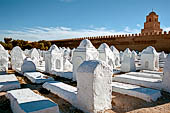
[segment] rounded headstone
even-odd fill
[[[23,63],[21,67],[21,71],[22,73],[29,72],[36,72],[36,66],[33,61],[29,58],[26,58]]]

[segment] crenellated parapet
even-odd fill
[[[69,39],[57,40],[49,41],[53,44],[55,44],[59,47],[64,47],[77,48],[75,47],[79,46],[80,42],[85,39],[89,39],[97,49],[102,43],[106,43],[110,46],[112,45],[116,46],[119,50],[123,50],[127,48],[127,47],[131,49],[138,50],[140,51],[148,46],[153,46],[159,51],[165,51],[170,52],[170,31],[168,32],[165,31],[163,32],[146,33],[130,34],[115,35],[97,36],[87,37],[75,38]]]
[[[170,35],[170,30],[169,32],[163,31],[165,32],[161,32],[149,33],[142,33],[136,34],[138,33],[134,34],[128,34],[116,35],[112,35],[100,36],[86,37],[77,38],[67,39],[60,40],[58,41],[71,40],[77,41],[75,40],[81,40],[86,39],[93,40],[98,39],[96,40],[101,39],[119,39],[126,38],[139,37],[144,38],[142,37],[153,36],[163,36]],[[57,41],[57,40],[53,40],[56,41]]]
[[[152,37],[157,36],[162,36],[162,38],[165,36],[170,36],[170,30],[169,32],[163,31],[165,32],[161,32],[149,33],[140,33],[136,34],[138,33],[134,34],[127,34],[117,35],[113,35],[99,36],[87,37],[73,38],[69,39],[57,40],[51,40],[51,42],[56,41],[72,41],[70,40],[79,41],[85,39],[94,40],[105,39],[109,39],[107,40],[112,39],[118,39],[116,40],[127,38],[135,38],[133,37],[138,38],[144,38],[150,36]]]

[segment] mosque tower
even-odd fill
[[[146,16],[146,22],[144,24],[144,29],[141,30],[141,33],[157,33],[162,32],[162,29],[160,27],[160,22],[158,20],[158,16],[152,9],[152,12],[148,13],[150,14]]]

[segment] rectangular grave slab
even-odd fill
[[[45,72],[45,66],[39,67],[41,66],[37,67],[36,66],[36,70],[41,72]]]
[[[74,106],[76,107],[77,103],[77,88],[70,85],[68,85],[62,82],[56,81],[50,81],[52,82],[47,82],[43,84],[43,88],[47,89],[48,90],[54,94],[55,94],[62,98],[70,103]]]
[[[153,74],[163,75],[163,72],[154,71],[148,70],[142,70],[141,72]]]
[[[122,75],[119,75],[112,77],[112,80],[116,82],[128,83],[130,84],[137,85],[145,87],[150,88],[161,90],[162,88],[162,79],[152,78],[141,77],[130,75],[124,74],[120,74]]]
[[[14,89],[20,88],[20,84],[18,80],[14,74],[9,74],[11,75],[0,75],[0,91],[6,91]]]
[[[28,72],[24,73],[24,75],[25,76],[33,83],[38,83],[36,84],[44,83],[48,81],[53,81],[54,79],[53,78],[43,74],[39,72]]]
[[[64,77],[62,78],[72,79],[73,77],[73,72],[58,72],[53,70],[52,69],[51,74],[53,74],[57,76]]]
[[[161,97],[161,94],[159,90],[155,90],[150,88],[146,88],[135,85],[128,84],[116,82],[112,82],[112,91],[115,92],[122,94],[124,94],[138,98],[139,98],[148,102],[156,101],[157,99]]]
[[[165,67],[164,66],[164,63],[160,63],[159,66],[161,68]]]
[[[131,75],[139,77],[151,78],[155,79],[153,78],[157,79],[161,79],[161,75],[157,74],[150,73],[138,72],[130,72],[125,74],[130,75]]]
[[[118,69],[113,69],[113,74],[118,74],[122,72]]]
[[[24,89],[21,89],[8,91],[6,95],[6,96],[10,101],[11,108],[13,112],[14,113],[59,113],[59,109],[57,104],[47,99],[46,98],[35,93],[31,90],[28,88]]]

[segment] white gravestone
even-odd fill
[[[55,71],[60,71],[58,72],[63,71],[63,55],[59,50],[57,46],[53,45],[52,44],[53,48],[51,49],[47,52],[46,51],[45,58],[45,71],[49,73],[54,70]]]
[[[36,66],[32,60],[28,58],[26,58],[23,63],[21,67],[21,71],[22,73],[29,72],[36,72]]]
[[[144,70],[159,70],[159,55],[156,51],[154,47],[150,46],[148,47],[142,51],[141,56],[141,69]]]
[[[29,57],[32,59],[36,66],[39,66],[40,55],[37,49],[35,48],[34,48],[30,50],[29,53]]]
[[[99,53],[99,60],[100,60],[104,61],[114,69],[116,67],[115,64],[115,58],[113,53],[109,47],[106,43],[104,43],[100,45],[98,49]]]
[[[92,113],[96,113],[101,112],[108,109],[111,109],[112,105],[111,106],[112,96],[112,85],[111,87],[112,79],[112,68],[104,62],[102,61],[93,60],[91,61],[84,61],[79,67],[77,71],[77,87],[78,91],[77,96],[78,104],[79,108],[85,112]]]
[[[68,59],[64,59],[63,63],[63,67],[64,71],[68,72],[72,72],[73,70],[73,63],[72,65]]]
[[[29,57],[29,54],[30,50],[26,49],[24,51],[25,56]]]
[[[70,62],[72,63],[73,58],[73,54],[75,50],[75,48],[73,48],[70,53]]]
[[[120,60],[121,64],[123,60],[123,53],[124,52],[120,51]]]
[[[15,70],[17,69],[15,68],[21,68],[22,63],[23,65],[23,61],[25,58],[25,56],[23,52],[19,46],[17,46],[13,48],[10,54],[11,54],[11,59],[12,69]]]
[[[134,58],[132,57],[132,53],[129,49],[128,47],[124,52],[123,55],[123,60],[121,66],[121,71],[124,72],[136,71],[136,68]]]
[[[133,50],[132,52],[132,56],[135,60],[136,62],[137,58],[137,53]]]
[[[161,62],[162,61],[166,61],[166,56],[167,56],[164,51],[162,51],[159,56]]]
[[[49,49],[48,51],[50,51],[54,50],[59,51],[59,49],[54,43]]]
[[[118,50],[112,45],[110,48],[114,55],[115,59],[115,65],[116,67],[120,67],[120,54]]]
[[[92,60],[97,60],[99,56],[99,54],[97,50],[88,39],[83,39],[85,40],[82,40],[79,46],[74,50],[73,55],[73,61],[72,59],[73,67],[73,81],[76,81],[76,73],[79,66],[79,65],[85,61]]]
[[[71,61],[71,51],[68,47],[64,52],[63,57],[63,65],[64,71],[71,71],[72,73],[73,69],[73,66],[70,61]]]

